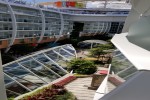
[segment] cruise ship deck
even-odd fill
[[[123,27],[124,23],[125,20],[128,14],[131,7],[131,5],[126,3],[124,3],[124,8],[119,6],[112,6],[114,5],[112,4],[117,5],[117,3],[112,3],[114,4],[108,3],[109,4],[105,7],[109,7],[106,9],[94,9],[90,8],[84,9],[68,8],[70,9],[60,8],[62,9],[57,8],[53,8],[45,6],[34,6],[28,3],[20,4],[16,2],[10,2],[12,1],[7,2],[7,0],[1,0],[0,3],[0,31],[1,29],[0,36],[0,49],[4,48],[8,49],[5,51],[8,51],[12,45],[21,44],[39,44],[43,43],[52,42],[65,39],[70,37],[69,36],[72,34],[81,34],[78,36],[83,36],[104,35],[112,35],[116,33],[120,33]],[[75,23],[82,24],[81,30],[77,32],[76,31]],[[123,2],[122,4],[121,6],[123,6]]]

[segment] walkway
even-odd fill
[[[77,98],[79,100],[93,100],[93,98],[95,94],[96,90],[90,90],[89,91],[88,86],[90,86],[92,79],[92,77],[87,77],[89,78],[78,78],[74,81],[66,85],[67,90],[68,90],[74,94]]]

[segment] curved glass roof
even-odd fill
[[[116,50],[113,55],[112,64],[111,70],[117,75],[125,80],[126,80],[136,73],[138,71],[135,66],[131,63],[129,61],[119,50]]]
[[[13,96],[17,96],[33,90],[45,84],[47,84],[67,74],[68,72],[65,70],[67,66],[67,62],[72,59],[75,58],[76,58],[76,52],[73,46],[69,44],[66,45],[64,45],[48,49],[44,50],[42,50],[31,55],[26,56],[17,60],[4,65],[3,64],[4,78],[5,84],[8,98],[9,97]]]

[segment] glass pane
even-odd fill
[[[5,75],[4,74],[4,79],[5,85],[9,84],[13,82],[14,82],[14,81]]]
[[[136,66],[135,68],[134,66],[124,55],[120,53],[121,54],[117,53],[116,54],[117,56],[114,55],[114,56],[112,60],[112,64],[111,71],[112,71],[117,75],[122,78],[126,80],[127,79],[131,77],[133,75],[135,75],[133,74],[137,72]]]
[[[131,76],[135,74],[136,71],[137,73],[137,69],[133,66],[128,69],[118,74],[118,76],[120,76],[122,78],[127,79],[131,77]]]
[[[46,59],[45,55],[41,54],[39,55],[34,56],[35,59],[42,63],[49,68],[61,76],[67,75],[66,74],[66,72],[65,72],[61,69],[55,64],[47,58]]]
[[[59,53],[65,57],[69,59],[72,59],[76,57],[68,53],[62,49],[60,49]]]
[[[34,89],[35,89],[40,86],[42,85],[40,84],[44,84],[44,82],[34,75],[24,68],[18,64],[16,63],[13,64],[9,64],[11,65],[4,67],[4,72],[17,81],[27,87],[33,90]],[[12,68],[11,66],[12,65]]]
[[[54,61],[58,63],[61,67],[66,68],[67,66],[67,60],[64,58],[60,56],[54,52],[53,51],[49,51],[49,52],[44,53]]]
[[[74,48],[73,48],[70,46],[64,46],[63,48],[73,54],[75,54],[75,52]]]
[[[18,95],[14,93],[15,92],[20,94],[24,94],[30,91],[27,91],[27,90],[16,83],[14,82],[13,84],[7,87],[6,88],[7,90],[8,88],[7,93],[6,91],[7,95],[8,98],[13,97],[17,97]],[[11,93],[10,91],[14,91],[12,92]],[[9,91],[8,90],[9,90],[11,90]]]
[[[19,62],[24,66],[29,69],[40,77],[47,82],[50,82],[60,77],[58,77],[58,76],[54,74],[45,67],[43,66],[42,65],[31,58],[28,59],[23,61]]]

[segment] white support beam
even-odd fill
[[[40,37],[37,43],[40,43],[42,40],[44,36],[46,24],[45,23],[45,16],[41,8],[39,8],[40,14],[41,14],[42,22],[42,29]]]
[[[59,8],[59,12],[61,21],[61,28],[59,33],[59,37],[56,39],[54,43],[55,43],[59,40],[63,33],[64,27],[64,20],[63,15],[60,10]]]
[[[103,21],[103,25],[99,34],[101,34],[103,32],[104,28],[105,21],[104,23]]]
[[[98,22],[98,26],[95,34],[96,36],[99,30],[100,22]]]
[[[111,26],[111,22],[108,22],[109,24],[107,31],[107,35],[109,33]]]
[[[5,0],[7,4],[8,9],[10,13],[12,21],[12,29],[13,27],[12,33],[12,37],[10,41],[9,42],[8,48],[4,51],[7,52],[8,52],[10,48],[10,46],[12,46],[15,40],[17,33],[17,28],[16,17],[13,10],[11,6],[7,0]]]
[[[105,22],[106,24],[105,30],[103,34],[105,34],[107,32],[108,26],[108,22]]]

